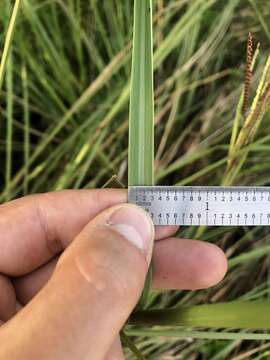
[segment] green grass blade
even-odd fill
[[[242,302],[232,302],[216,304],[208,304],[189,307],[165,309],[163,310],[150,310],[137,312],[131,316],[129,324],[137,324],[151,326],[157,325],[162,326],[181,326],[190,327],[213,328],[220,328],[259,329],[270,330],[270,314],[269,310],[270,306],[270,301],[264,301]]]
[[[128,185],[154,185],[154,106],[153,73],[153,45],[152,22],[152,0],[136,0],[134,6],[134,25],[133,44],[132,67],[131,81],[130,104],[129,129],[129,154]],[[148,273],[143,293],[138,307],[143,309],[146,305],[149,292],[150,292],[152,280],[152,272],[150,268]]]
[[[22,73],[21,78],[22,76],[23,98],[24,120],[24,162],[25,166],[24,187],[24,195],[28,194],[29,171],[29,167],[30,147],[30,131],[29,133],[30,125],[29,100],[27,70],[25,65],[23,65],[22,69]]]
[[[269,41],[270,41],[270,29],[269,29],[267,24],[261,12],[258,7],[258,6],[254,0],[249,0],[249,1],[253,8],[263,29]]]
[[[265,245],[248,252],[245,252],[229,260],[229,268],[231,269],[240,264],[243,263],[243,264],[251,261],[254,260],[260,259],[262,257],[269,255],[270,251],[270,245]]]
[[[5,43],[4,46],[3,52],[0,64],[0,91],[2,88],[6,66],[8,58],[8,57],[12,42],[15,28],[20,6],[22,1],[20,0],[16,0],[14,6],[10,20],[7,30]]]
[[[6,196],[6,201],[11,200],[10,192],[11,188],[12,168],[12,158],[13,136],[13,57],[11,52],[7,64],[6,82],[7,94],[7,121],[6,144],[6,170],[5,174]]]
[[[134,23],[134,29],[133,52],[131,84],[130,107],[129,134],[129,185],[152,185],[154,182],[153,164],[154,160],[154,113],[153,87],[153,59],[152,36],[152,0],[135,0]]]
[[[122,344],[129,348],[130,350],[138,360],[145,360],[145,358],[137,348],[136,346],[126,334],[124,331],[121,331],[120,336]]]
[[[181,328],[177,329],[177,328],[168,329],[168,328],[163,329],[141,328],[137,329],[129,328],[125,331],[129,336],[152,337],[158,337],[175,338],[179,341],[181,339],[196,339],[219,340],[270,340],[270,333],[262,333],[240,332],[225,332],[205,331],[201,331],[185,330]]]

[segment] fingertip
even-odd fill
[[[200,286],[195,289],[202,289],[209,288],[216,285],[222,281],[227,273],[228,265],[227,259],[225,254],[221,248],[214,244],[208,243],[203,243],[204,245],[200,255],[200,265],[201,269],[200,282]]]
[[[197,290],[211,287],[220,282],[225,276],[227,269],[227,260],[223,251],[218,246],[208,243],[202,241],[187,239],[170,238],[156,243],[154,250],[154,268],[155,270],[153,283],[155,288],[170,289]]]

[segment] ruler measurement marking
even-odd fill
[[[190,225],[195,226],[200,225],[215,226],[238,226],[242,225],[247,226],[265,225],[270,226],[270,187],[199,187],[157,187],[151,187],[129,187],[129,202],[134,203],[144,208],[148,211],[155,224],[160,225]]]

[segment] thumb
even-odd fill
[[[152,254],[154,235],[154,228],[150,217],[141,209],[134,205],[124,204],[108,209],[100,214],[87,225],[61,257],[59,261],[54,274],[45,288],[8,325],[5,330],[11,337],[14,332],[12,322],[16,328],[20,322],[21,335],[14,340],[13,347],[27,358],[37,358],[41,359],[40,354],[45,352],[44,359],[103,359],[114,340],[135,306],[141,294]]]

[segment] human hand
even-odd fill
[[[126,204],[127,198],[126,190],[103,189],[105,190],[71,190],[25,197],[0,206],[0,317],[2,326],[0,328],[0,359],[11,360],[87,359],[96,360],[123,359],[118,334],[135,306],[140,296],[153,250],[154,275],[153,284],[154,288],[199,289],[211,286],[222,280],[227,268],[227,263],[223,252],[215,245],[193,240],[179,239],[171,237],[176,231],[177,227],[156,227],[155,232],[149,216],[135,205]],[[153,249],[154,237],[156,241]]]

